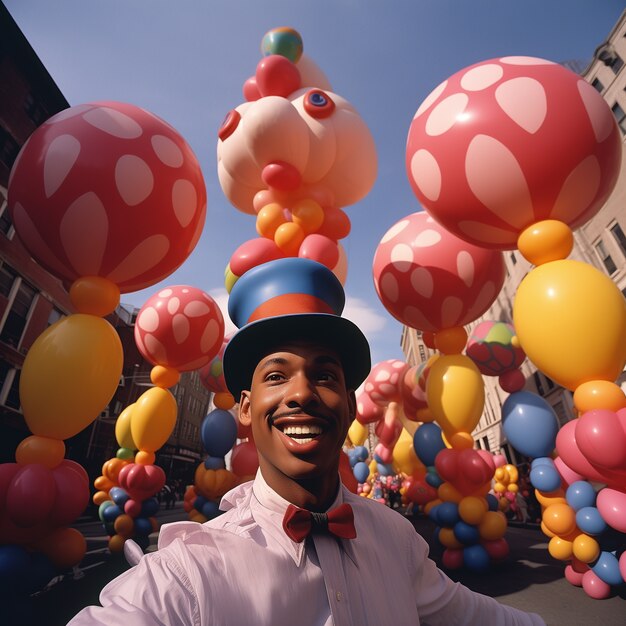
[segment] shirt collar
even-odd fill
[[[282,525],[285,512],[290,503],[271,488],[264,479],[259,467],[252,488],[252,497],[250,503],[250,509],[255,520],[263,530],[275,540],[292,558],[298,567],[301,563],[305,552],[305,542],[295,542],[286,535]],[[343,503],[343,490],[341,482],[337,494],[329,509],[333,508]],[[341,544],[345,543],[340,539]]]

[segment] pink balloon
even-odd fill
[[[300,73],[296,65],[288,59],[280,55],[270,55],[263,58],[257,66],[255,75],[256,79],[256,84],[260,93],[263,97],[272,95],[286,97],[295,91],[300,88],[301,80]]]
[[[124,507],[124,512],[131,517],[136,517],[140,514],[141,510],[141,501],[130,499],[125,502]]]
[[[377,422],[382,419],[385,410],[380,406],[374,403],[371,398],[367,393],[361,393],[357,399],[357,411],[356,418],[359,423],[366,424]]]
[[[381,460],[385,464],[390,464],[393,460],[393,448],[388,447],[382,443],[378,443],[375,448],[375,453]]]
[[[620,556],[619,563],[619,570],[621,575],[624,580],[626,580],[626,552],[625,552]]]
[[[7,495],[9,487],[16,473],[20,470],[21,466],[16,463],[4,463],[0,465],[0,512],[5,508]]]
[[[626,493],[607,487],[605,487],[598,492],[596,502],[596,506],[605,522],[613,528],[623,533],[626,533]]]
[[[90,499],[89,478],[82,466],[72,461],[65,459],[56,467],[52,471],[56,487],[57,496],[50,514],[50,524],[57,526],[67,526],[74,522],[86,508]]]
[[[243,89],[243,95],[246,101],[253,101],[258,100],[261,96],[256,81],[256,77],[250,77],[244,82]]]
[[[575,586],[580,587],[583,585],[583,581],[584,573],[577,572],[573,569],[571,565],[568,564],[566,567],[564,572],[566,580],[571,584]]]
[[[56,486],[51,470],[39,464],[28,464],[21,467],[14,476],[9,486],[6,501],[6,509],[10,518],[16,525],[24,527],[31,527],[46,520],[54,504],[56,496]]]
[[[495,454],[497,455],[493,455],[493,458],[494,464],[496,468],[501,467],[507,464],[507,460],[505,456],[502,454]]]
[[[339,260],[339,251],[337,242],[328,237],[315,233],[305,237],[300,247],[298,256],[301,258],[307,258],[319,262],[332,270],[336,265]]]
[[[583,590],[587,593],[587,595],[594,599],[603,599],[608,598],[611,592],[611,586],[602,581],[591,569],[583,574],[582,583]]]
[[[554,465],[561,477],[565,484],[569,485],[577,481],[581,480],[585,480],[585,477],[577,473],[567,466],[561,458],[557,457],[554,461]]]
[[[120,485],[129,495],[134,500],[142,501],[152,496],[157,493],[163,488],[166,479],[164,471],[161,467],[154,465],[143,465],[131,463],[122,468],[119,473],[118,480]]]
[[[245,242],[238,247],[232,255],[230,261],[230,269],[236,276],[240,277],[246,272],[256,266],[277,259],[284,258],[284,254],[277,246],[274,241],[263,237],[259,237]]]
[[[612,469],[621,469],[626,468],[626,433],[618,417],[613,411],[598,409],[584,413],[576,422],[575,438],[581,451],[592,464]]]

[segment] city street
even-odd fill
[[[525,610],[539,613],[549,626],[579,626],[591,624],[606,626],[624,626],[626,622],[626,589],[606,600],[592,600],[581,590],[570,585],[563,577],[563,566],[548,555],[546,537],[535,527],[510,527],[506,535],[511,547],[510,557],[505,563],[495,566],[487,573],[479,574],[463,570],[449,573],[450,577],[481,593],[495,597],[503,603]],[[110,580],[128,567],[122,555],[110,555],[106,548],[106,537],[99,522],[85,520],[77,526],[88,538],[88,551],[80,570],[51,586],[48,590],[33,597],[34,623],[50,626],[63,625],[84,606],[97,603],[100,589]],[[161,524],[187,518],[179,501],[173,510],[161,510],[157,516]],[[428,540],[432,537],[433,524],[426,519],[418,518],[414,520],[415,528]],[[437,561],[440,553],[434,548],[431,556]],[[150,550],[155,546],[157,535],[153,533]]]

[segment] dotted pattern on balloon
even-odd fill
[[[42,586],[58,571],[80,563],[87,545],[81,533],[67,526],[81,514],[89,499],[88,478],[80,466],[64,459],[64,439],[74,436],[96,419],[113,396],[122,371],[123,349],[114,328],[102,318],[116,309],[121,292],[135,291],[160,281],[184,261],[200,237],[206,209],[206,192],[199,164],[186,142],[171,126],[149,112],[129,104],[114,102],[98,102],[71,107],[44,122],[27,140],[14,163],[9,180],[8,203],[16,233],[34,259],[66,284],[76,313],[56,322],[39,336],[26,356],[20,380],[20,399],[27,424],[33,435],[21,442],[16,451],[16,464],[6,464],[7,480],[2,482],[0,521],[3,530],[4,575],[17,580],[30,577]],[[17,510],[32,510],[28,519]]]
[[[309,258],[327,266],[345,283],[347,268],[346,254],[339,241],[349,235],[351,223],[342,208],[357,203],[371,190],[376,176],[377,162],[374,141],[365,123],[351,104],[333,91],[322,71],[302,51],[302,39],[294,29],[274,29],[265,35],[262,46],[263,58],[258,64],[254,75],[245,82],[243,91],[246,101],[228,113],[218,133],[218,176],[223,192],[236,209],[256,217],[256,227],[259,237],[245,242],[235,250],[225,271],[225,282],[228,292],[240,276],[253,267],[269,261],[287,257]]]
[[[439,85],[421,105],[410,127],[406,153],[407,169],[415,194],[431,216],[452,232],[471,243],[499,249],[517,248],[534,267],[516,290],[513,312],[516,341],[536,367],[557,383],[573,391],[579,418],[559,430],[549,406],[524,392],[513,393],[503,408],[505,433],[516,449],[535,458],[531,478],[543,508],[544,531],[551,537],[550,554],[566,562],[565,577],[595,599],[608,596],[619,575],[625,580],[626,564],[579,528],[577,514],[564,497],[570,486],[586,481],[601,485],[596,494],[595,507],[611,532],[624,538],[626,447],[626,426],[621,413],[626,407],[624,392],[614,383],[626,364],[626,303],[613,281],[590,265],[567,259],[573,244],[572,230],[586,223],[603,205],[616,183],[621,161],[621,137],[611,110],[603,99],[583,78],[548,60],[526,57],[507,57],[485,61],[462,70]],[[561,114],[565,107],[568,111],[567,123]],[[550,458],[556,443],[556,459]]]

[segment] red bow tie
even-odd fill
[[[286,534],[294,541],[300,543],[314,529],[326,530],[332,534],[345,539],[352,539],[356,537],[356,532],[352,507],[348,503],[344,503],[326,513],[317,513],[302,509],[290,504],[287,509],[283,521],[283,528]]]

